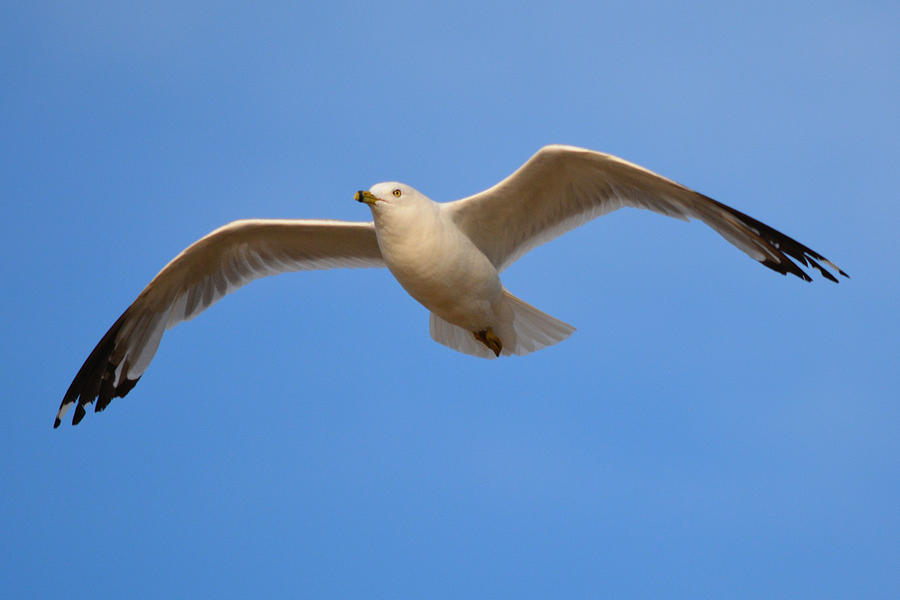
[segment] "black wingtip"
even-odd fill
[[[56,417],[54,421],[53,428],[55,429],[59,427],[61,422],[60,418],[58,417]]]
[[[824,263],[834,271],[849,279],[846,273],[825,257],[777,230],[731,207],[716,201],[708,197],[702,196],[736,218],[770,245],[770,254],[774,254],[774,260],[771,256],[759,261],[765,266],[784,275],[792,274],[808,282],[812,281],[811,277],[801,269],[800,265],[818,270],[825,278],[837,284],[839,280],[817,261]]]
[[[812,258],[807,256],[807,260],[811,266],[815,268],[820,272],[822,276],[831,281],[835,283],[839,282],[837,278]]]
[[[121,364],[112,362],[111,358],[116,347],[116,337],[127,317],[128,310],[120,316],[95,347],[76,375],[63,398],[60,409],[67,408],[72,404],[76,404],[72,422],[75,426],[85,417],[86,407],[96,400],[95,411],[102,411],[114,397],[122,397],[132,389],[139,378],[132,380],[123,377],[118,386],[113,384],[116,372],[120,365],[126,374],[129,368],[128,361],[123,359]],[[54,428],[58,427],[60,419],[59,412],[54,423]]]
[[[73,416],[72,425],[77,425],[82,420],[86,413],[85,409],[83,404],[79,403],[76,408]]]

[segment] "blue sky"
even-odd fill
[[[890,2],[528,3],[82,3],[8,2],[0,20],[0,171],[3,183],[3,382],[9,410],[2,424],[0,586],[11,597],[560,597],[896,598],[900,592],[898,262],[899,8]],[[436,200],[450,200],[490,187],[547,142],[575,144],[621,155],[752,215],[825,254],[854,277],[840,284],[784,278],[752,262],[707,228],[637,211],[619,211],[534,251],[504,274],[510,291],[579,329],[563,344],[526,357],[487,362],[455,353],[429,340],[426,314],[384,270],[289,274],[254,283],[166,335],[155,360],[132,394],[75,427],[49,427],[63,393],[93,345],[156,272],[182,248],[224,222],[243,217],[370,219],[352,192],[386,179],[409,182]]]

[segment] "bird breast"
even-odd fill
[[[489,324],[496,306],[502,298],[502,287],[497,270],[484,254],[440,209],[440,204],[435,204],[427,210],[414,211],[393,211],[375,218],[377,239],[386,264],[394,276],[409,294],[427,308],[449,322],[471,329]]]

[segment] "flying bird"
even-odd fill
[[[344,267],[387,267],[404,289],[430,312],[431,339],[460,352],[484,358],[526,354],[563,341],[575,328],[543,312],[511,294],[502,284],[499,273],[530,250],[591,220],[625,206],[645,209],[684,220],[699,219],[756,261],[775,271],[812,281],[802,268],[815,269],[832,282],[848,275],[818,253],[752,217],[642,167],[611,155],[569,146],[545,146],[509,177],[487,190],[454,202],[436,203],[409,185],[395,182],[379,183],[355,194],[355,199],[370,206],[373,222],[348,222],[329,220],[237,220],[213,231],[186,248],[159,272],[104,335],[83,364],[65,394],[54,422],[56,428],[71,405],[76,405],[72,423],[77,425],[85,415],[85,407],[96,400],[95,413],[104,410],[114,397],[125,397],[147,369],[166,329],[193,318],[227,294],[256,279],[283,272]]]

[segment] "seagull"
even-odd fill
[[[438,204],[407,184],[385,181],[355,194],[354,199],[369,206],[374,220],[365,223],[330,220],[238,220],[218,228],[185,249],[159,272],[103,336],[79,370],[63,398],[54,422],[55,429],[70,407],[77,404],[71,424],[77,425],[85,415],[85,407],[96,400],[95,413],[104,410],[113,398],[126,396],[147,369],[166,329],[193,318],[232,291],[256,279],[285,272],[343,267],[387,267],[403,288],[430,312],[430,337],[456,351],[484,358],[527,354],[562,341],[574,332],[574,327],[543,312],[511,294],[502,284],[499,274],[528,251],[598,217],[623,207],[642,208],[686,221],[699,219],[749,256],[774,271],[812,281],[801,265],[836,283],[846,273],[818,253],[752,217],[642,167],[612,155],[570,146],[545,145],[514,173],[486,191],[452,202]]]

